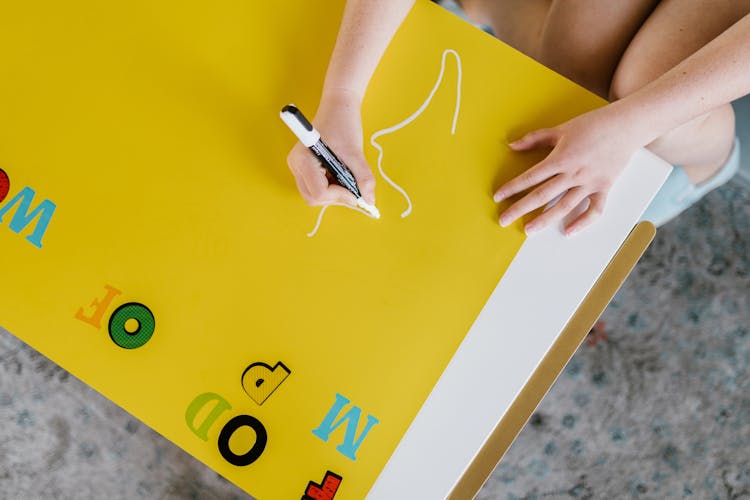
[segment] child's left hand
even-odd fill
[[[501,214],[500,224],[506,226],[521,216],[547,204],[565,192],[555,205],[525,225],[526,234],[531,234],[564,217],[588,197],[590,203],[588,209],[565,227],[565,234],[570,235],[589,225],[603,212],[608,193],[614,181],[623,170],[636,150],[646,144],[635,120],[626,118],[618,113],[617,106],[611,104],[602,108],[586,113],[553,128],[536,130],[509,144],[514,151],[525,151],[542,147],[553,148],[546,158],[499,188],[494,195],[494,200],[498,202],[531,188],[530,192],[515,202]]]

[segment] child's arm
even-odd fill
[[[563,217],[588,196],[591,202],[589,209],[566,228],[566,233],[570,234],[588,225],[603,209],[610,186],[625,167],[633,153],[676,127],[750,92],[750,14],[659,78],[625,98],[571,120],[554,128],[534,131],[512,144],[513,149],[520,151],[546,146],[554,148],[544,160],[499,188],[494,196],[497,202],[530,188],[534,189],[507,209],[501,216],[501,224],[506,225],[521,216],[548,203],[562,193],[568,192],[555,206],[526,225],[527,232],[534,232]]]
[[[369,203],[374,204],[374,177],[364,157],[360,109],[366,88],[377,65],[396,31],[416,0],[349,0],[346,5],[336,44],[329,63],[321,99],[314,122],[315,126],[330,146],[355,175],[363,198]],[[349,191],[335,184],[329,185],[325,172],[312,154],[298,142],[288,156],[287,161],[303,197],[310,205],[323,205],[336,202],[355,206],[354,197]]]

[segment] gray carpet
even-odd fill
[[[598,328],[581,346],[480,494],[479,499],[628,498],[658,498],[735,499],[750,498],[750,251],[750,189],[736,181],[715,192],[658,232],[656,239],[603,316],[604,328]]]

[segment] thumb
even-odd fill
[[[528,133],[518,140],[509,143],[509,146],[516,151],[523,151],[543,147],[553,147],[556,143],[556,136],[553,129],[540,129]]]

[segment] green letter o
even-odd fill
[[[116,309],[110,318],[109,325],[109,332],[110,336],[115,343],[122,348],[131,349],[139,348],[148,342],[154,333],[155,327],[155,318],[149,309],[141,303],[127,303]],[[138,327],[133,331],[126,330],[126,322],[132,319],[138,322]]]

